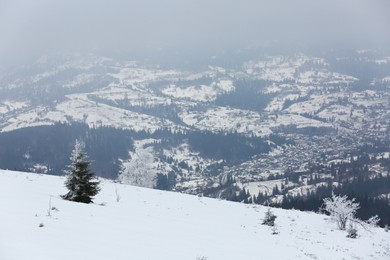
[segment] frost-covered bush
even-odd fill
[[[328,212],[330,216],[332,221],[336,222],[337,225],[340,230],[346,230],[347,224],[357,224],[361,226],[366,229],[370,227],[376,226],[380,219],[376,216],[371,217],[369,220],[365,221],[359,219],[355,217],[357,211],[360,207],[359,203],[355,202],[354,198],[350,200],[347,196],[337,196],[333,193],[331,198],[325,198],[322,206],[322,210]]]
[[[130,153],[131,159],[126,161],[121,161],[120,171],[119,174],[118,179],[120,183],[128,184],[141,187],[154,188],[156,185],[157,174],[158,174],[154,151],[152,146],[147,146],[147,147],[143,144],[139,144],[135,151]]]
[[[264,225],[273,226],[275,225],[275,221],[277,217],[277,216],[273,214],[273,213],[269,208],[265,214],[265,216],[262,223]]]
[[[331,198],[325,198],[322,206],[324,210],[330,214],[332,221],[336,222],[339,229],[341,230],[345,230],[347,225],[348,221],[353,221],[355,218],[356,211],[360,208],[359,203],[354,203],[355,199],[349,200],[347,196],[337,196],[333,193]]]

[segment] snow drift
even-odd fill
[[[91,205],[66,201],[59,196],[66,193],[63,177],[8,171],[0,171],[0,203],[1,207],[0,224],[0,259],[9,260],[32,259],[46,260],[92,259],[96,260],[121,259],[195,260],[206,256],[208,260],[251,259],[390,259],[390,234],[379,228],[375,228],[370,232],[360,230],[358,239],[348,239],[345,232],[337,230],[336,226],[324,215],[287,210],[272,209],[276,216],[276,227],[278,234],[273,234],[272,228],[261,224],[268,207],[242,204],[124,185],[102,180],[102,190]]]

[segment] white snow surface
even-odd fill
[[[301,84],[320,84],[325,82],[329,84],[347,84],[356,81],[357,79],[351,76],[329,71],[329,64],[325,62],[325,60],[321,58],[312,57],[301,54],[297,54],[289,57],[279,56],[266,56],[263,60],[259,61],[254,60],[244,63],[243,68],[247,74],[252,76],[252,77],[271,81],[280,82],[287,80],[291,80]],[[304,68],[304,64],[316,65],[321,67],[321,69],[312,69],[308,70]]]
[[[113,127],[125,129],[132,129],[136,131],[147,130],[152,132],[164,127],[170,127],[175,128],[175,124],[171,121],[139,113],[102,104],[89,100],[87,94],[75,94],[73,95],[68,95],[66,100],[64,102],[57,104],[55,110],[50,111],[43,107],[38,107],[34,110],[29,111],[20,114],[8,120],[7,125],[0,130],[2,132],[6,132],[25,127],[48,125],[52,125],[56,122],[68,122],[73,120],[86,123],[91,127],[111,126]]]
[[[20,109],[21,109],[28,106],[27,102],[23,102],[10,100],[6,100],[4,101],[0,101],[0,114],[4,114],[10,112]]]
[[[164,70],[154,70],[150,69],[138,68],[135,63],[128,63],[125,68],[121,68],[118,73],[108,74],[118,80],[120,84],[125,85],[131,85],[139,83],[149,82],[154,81],[160,78],[176,76],[180,74],[179,72],[172,70],[162,71]]]
[[[0,170],[0,203],[2,210],[0,217],[0,259],[9,260],[32,259],[47,260],[92,259],[97,260],[120,259],[194,260],[203,256],[210,260],[263,259],[365,259],[390,259],[390,233],[386,233],[383,229],[375,228],[370,232],[360,230],[358,239],[348,239],[345,232],[337,230],[334,223],[330,223],[327,216],[314,213],[307,213],[291,210],[271,209],[277,215],[276,223],[279,234],[273,235],[271,227],[260,225],[268,207],[242,204],[175,193],[122,185],[105,180],[101,182],[102,189],[95,199],[95,204],[85,204],[65,201],[58,195],[66,193],[63,177]],[[49,200],[52,208],[48,217]],[[118,202],[116,192],[120,198]]]
[[[72,79],[67,81],[64,85],[63,83],[63,87],[70,88],[76,87],[81,85],[91,83],[94,79],[96,75],[94,74],[84,73],[80,73],[82,74],[79,74]]]
[[[164,149],[163,152],[164,155],[170,157],[174,160],[178,162],[184,162],[190,167],[187,171],[188,175],[190,173],[194,175],[201,173],[209,166],[216,162],[213,160],[201,157],[200,153],[191,150],[188,143],[183,143],[175,147],[171,147],[170,149]],[[165,173],[173,170],[170,164],[161,164],[158,166],[165,169]],[[183,173],[186,174],[186,172]]]
[[[390,76],[386,76],[388,77],[384,77],[382,80],[382,82],[390,82]]]
[[[210,108],[203,112],[195,111],[182,111],[179,115],[183,122],[189,126],[192,126],[202,130],[211,129],[216,132],[221,131],[227,131],[240,133],[253,134],[257,136],[264,136],[270,134],[271,132],[268,126],[264,122],[259,113],[248,110],[216,106]]]
[[[210,85],[191,86],[187,87],[181,87],[174,84],[170,85],[161,91],[166,95],[175,98],[180,98],[187,99],[195,101],[201,101],[206,102],[215,100],[218,94],[226,93],[234,90],[234,86],[232,80],[222,80],[218,82],[214,82]]]

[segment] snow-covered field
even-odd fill
[[[247,74],[260,79],[269,80],[277,82],[281,82],[287,80],[293,80],[298,83],[305,84],[320,84],[326,82],[329,84],[350,83],[359,80],[351,76],[342,74],[336,72],[328,71],[330,65],[321,58],[312,57],[301,54],[297,54],[289,57],[279,56],[269,56],[260,61],[249,61],[244,64],[243,68]],[[304,65],[312,65],[322,67],[319,69],[303,69]]]
[[[191,100],[196,101],[204,101],[202,102],[212,101],[216,99],[217,95],[229,92],[235,89],[231,80],[222,80],[219,82],[214,82],[210,85],[193,86],[182,88],[172,84],[161,91],[166,95],[175,98],[183,99],[182,98]]]
[[[197,127],[195,128],[202,130],[207,130],[211,129],[216,132],[221,131],[242,133],[245,134],[253,134],[257,136],[262,136],[270,134],[271,130],[265,125],[264,120],[262,120],[259,113],[247,110],[223,107],[210,107],[206,112],[194,111],[184,111],[178,115],[188,126]]]
[[[388,110],[388,95],[374,89],[355,91],[349,86],[358,79],[351,76],[334,71],[324,58],[314,57],[298,53],[293,55],[283,56],[266,56],[245,62],[236,70],[212,67],[200,72],[194,72],[139,65],[133,61],[117,61],[109,58],[91,55],[85,57],[65,56],[52,66],[39,69],[33,73],[20,78],[11,76],[2,88],[11,90],[25,87],[33,91],[27,93],[24,101],[0,97],[0,132],[8,132],[18,129],[34,126],[51,125],[57,122],[68,123],[75,121],[87,123],[91,127],[109,126],[119,128],[153,132],[160,128],[185,129],[189,126],[194,129],[221,132],[235,132],[246,135],[265,136],[275,133],[274,129],[282,126],[310,127],[359,128],[372,110],[382,110],[378,117],[378,122],[384,122],[384,111]],[[215,101],[220,97],[234,91],[240,93],[240,85],[236,82],[259,79],[270,81],[268,86],[259,87],[258,92],[273,94],[263,111],[239,109],[240,106],[219,106]],[[29,100],[33,96],[45,90],[45,99],[44,103]],[[55,92],[54,87],[66,93],[60,99],[57,95],[46,97],[47,93]],[[50,57],[43,57],[37,64],[45,64]],[[373,80],[387,82],[390,76],[384,77]],[[334,124],[328,124],[320,121],[328,121]],[[279,118],[272,120],[277,114]]]
[[[356,239],[346,238],[346,233],[336,230],[335,225],[327,221],[327,217],[322,215],[277,209],[272,209],[277,216],[276,223],[279,234],[273,235],[271,228],[260,224],[267,208],[263,206],[247,205],[205,198],[122,185],[102,180],[102,190],[95,200],[95,204],[81,204],[62,200],[58,195],[66,193],[63,183],[65,178],[43,175],[6,171],[0,171],[0,203],[2,211],[0,218],[0,259],[9,260],[32,259],[46,260],[92,259],[96,260],[119,259],[197,260],[204,256],[209,260],[266,259],[390,259],[390,234],[377,227],[370,232],[359,230],[360,236]],[[48,217],[49,201],[52,208]]]
[[[12,111],[23,108],[27,106],[26,102],[21,102],[15,101],[7,100],[3,102],[0,102],[0,114],[4,114],[9,112]]]
[[[125,129],[133,129],[137,131],[145,130],[152,131],[166,127],[175,127],[174,123],[168,120],[155,117],[131,111],[97,103],[88,99],[87,95],[81,94],[76,94],[67,96],[68,100],[58,104],[55,110],[51,111],[43,107],[37,107],[35,110],[27,111],[9,119],[6,126],[0,129],[0,131],[5,132],[30,126],[51,125],[57,122],[67,122],[73,120],[87,123],[91,127],[111,126],[113,127]]]

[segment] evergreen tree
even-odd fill
[[[171,190],[175,187],[176,183],[176,174],[172,172],[167,173],[169,174],[158,173],[156,179],[156,184],[154,187],[155,189],[166,190]]]
[[[100,190],[99,181],[95,180],[95,175],[90,169],[91,162],[86,159],[86,154],[82,150],[82,144],[76,140],[75,148],[72,152],[70,169],[68,171],[68,175],[65,184],[69,191],[68,193],[62,196],[64,199],[77,202],[88,203],[92,203],[92,197],[98,194]]]
[[[266,210],[265,216],[262,223],[263,225],[274,226],[275,226],[275,221],[277,217],[271,210],[269,207],[267,211]]]

